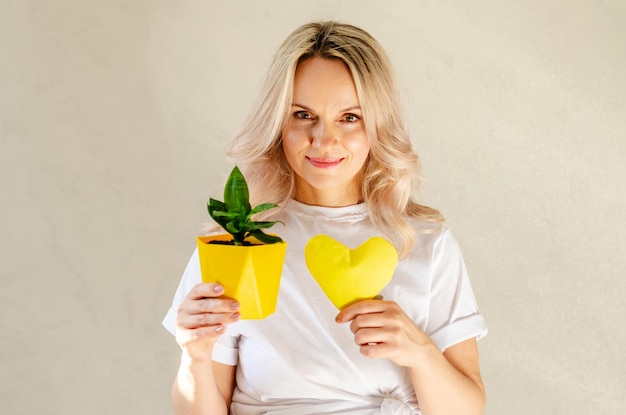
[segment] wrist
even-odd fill
[[[208,353],[204,352],[199,355],[195,355],[188,350],[183,348],[181,355],[181,365],[192,367],[199,366],[197,367],[204,366],[208,366],[212,365],[212,353]]]
[[[434,342],[430,341],[417,345],[410,365],[406,367],[411,371],[426,372],[434,365],[436,365],[438,360],[445,359],[442,353]]]

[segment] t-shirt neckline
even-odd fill
[[[290,199],[287,203],[286,207],[291,211],[310,216],[322,216],[328,218],[337,219],[361,217],[365,218],[368,214],[367,203],[358,203],[358,204],[341,207],[333,207],[310,205],[305,204],[294,199]]]

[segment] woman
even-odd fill
[[[351,25],[326,22],[303,25],[289,36],[277,52],[267,78],[260,101],[230,149],[230,155],[245,171],[252,197],[277,202],[283,207],[271,217],[286,224],[277,232],[289,243],[276,312],[264,320],[240,321],[237,302],[222,298],[223,288],[215,284],[201,284],[197,253],[192,256],[164,324],[175,336],[182,349],[181,363],[171,394],[177,414],[310,414],[333,413],[368,414],[481,414],[486,399],[480,373],[476,340],[486,334],[486,326],[478,310],[459,248],[450,233],[440,225],[443,220],[438,211],[415,203],[411,196],[419,162],[411,147],[400,113],[391,67],[383,50],[369,34]],[[384,236],[397,247],[401,259],[391,282],[381,291],[382,298],[358,302],[337,312],[307,270],[303,254],[306,241],[318,234],[326,234],[353,248],[375,235]]]

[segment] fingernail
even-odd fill
[[[223,287],[221,285],[217,284],[213,286],[213,288],[214,292],[218,293],[223,291]]]
[[[216,327],[215,331],[219,333],[223,332],[225,328],[224,326],[219,326],[217,327]]]
[[[241,316],[239,312],[238,312],[231,314],[231,319],[235,320],[239,320]]]
[[[342,316],[340,314],[338,315],[337,315],[335,319],[337,323],[341,323],[342,322],[341,318],[342,320]]]
[[[240,304],[238,302],[234,301],[230,303],[230,308],[234,310],[238,310],[240,308]]]

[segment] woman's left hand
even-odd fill
[[[350,329],[354,335],[355,343],[360,347],[360,351],[364,356],[372,358],[386,358],[400,366],[411,367],[418,365],[417,359],[420,351],[435,345],[430,338],[408,317],[396,302],[379,300],[365,300],[353,304],[343,309],[336,317],[337,323],[351,322]]]

